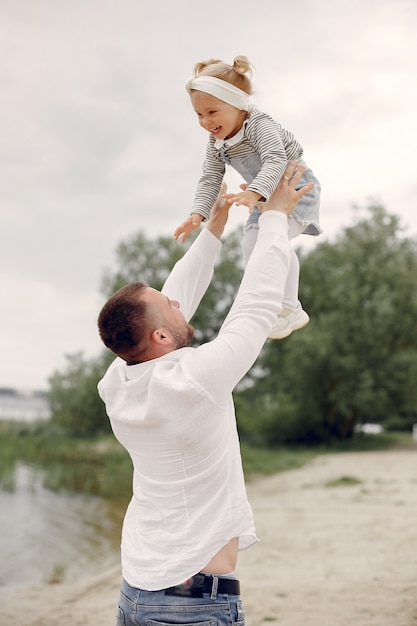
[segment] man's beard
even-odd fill
[[[190,346],[192,339],[194,335],[194,330],[193,326],[189,324],[185,324],[180,330],[178,327],[173,328],[173,327],[168,328],[172,335],[175,343],[175,349],[178,349]]]

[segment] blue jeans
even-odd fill
[[[245,615],[243,605],[239,595],[217,594],[213,600],[210,594],[204,593],[202,598],[171,596],[165,595],[164,591],[147,591],[131,587],[124,579],[121,588],[116,622],[116,626],[164,626],[168,625],[197,626],[245,626]]]

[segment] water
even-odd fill
[[[4,419],[17,421],[30,422],[37,420],[44,420],[50,418],[49,408],[45,397],[34,393],[23,393],[15,391],[7,393],[4,389],[0,396],[0,419]]]
[[[57,576],[68,581],[99,572],[120,562],[120,547],[121,525],[127,503],[111,501],[85,495],[53,492],[43,487],[43,473],[20,461],[15,467],[14,489],[10,492],[0,488],[0,589],[10,586],[32,585],[48,582]],[[0,419],[28,422],[49,419],[49,410],[46,399],[43,395],[0,388]]]
[[[122,520],[127,503],[111,502],[99,498],[75,494],[63,494],[50,491],[42,487],[42,474],[23,462],[16,465],[15,490],[11,492],[0,490],[0,587],[27,585],[49,582],[56,574],[63,574],[63,580],[67,581],[98,572],[119,562],[119,549]]]

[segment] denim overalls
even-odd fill
[[[299,188],[313,181],[315,185],[313,189],[300,199],[292,217],[305,226],[302,234],[318,235],[322,232],[319,223],[320,191],[322,187],[310,168],[307,167],[297,187]],[[221,148],[219,155],[223,162],[234,168],[244,179],[249,184],[252,182],[261,169],[262,165],[260,157],[257,152],[250,155],[244,158],[230,158]],[[255,206],[246,223],[245,230],[258,227],[258,221],[260,214],[259,209]],[[302,159],[298,159],[300,164],[306,165]]]

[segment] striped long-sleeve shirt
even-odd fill
[[[207,219],[218,194],[224,177],[226,164],[228,164],[239,172],[249,184],[248,189],[257,193],[267,201],[276,188],[286,168],[288,162],[294,159],[300,159],[303,153],[303,148],[297,141],[292,133],[285,129],[269,115],[254,107],[238,133],[230,139],[224,140],[217,140],[211,135],[207,146],[205,160],[203,164],[203,173],[198,183],[191,213],[197,213]]]

